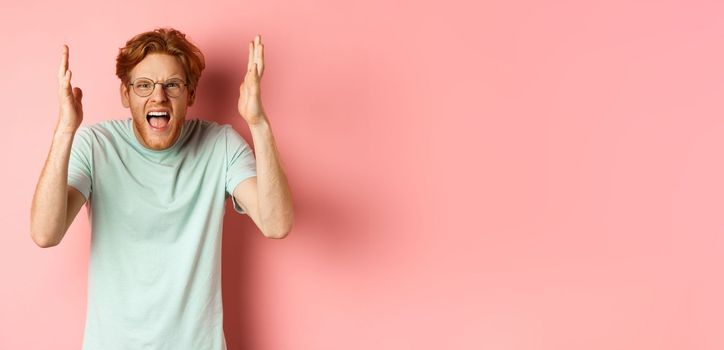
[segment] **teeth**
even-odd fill
[[[151,116],[168,116],[168,113],[166,112],[149,112],[148,115]]]

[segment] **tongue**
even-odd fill
[[[169,118],[167,117],[157,117],[153,116],[149,118],[149,122],[153,127],[158,128],[163,128],[168,124]]]

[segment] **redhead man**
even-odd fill
[[[49,154],[36,188],[31,208],[31,238],[41,248],[58,245],[82,206],[86,205],[92,228],[88,283],[88,302],[83,346],[84,350],[143,349],[226,349],[223,329],[220,264],[222,222],[227,197],[231,199],[235,211],[249,216],[265,237],[278,239],[288,235],[294,222],[291,194],[276,148],[270,125],[261,103],[260,82],[264,69],[263,46],[258,35],[249,44],[248,66],[240,91],[238,111],[250,128],[255,151],[231,126],[199,119],[186,119],[187,109],[194,103],[198,82],[205,65],[202,52],[174,28],[161,28],[134,36],[117,55],[116,72],[120,80],[120,95],[123,106],[130,109],[131,117],[124,120],[109,120],[82,127],[82,90],[71,86],[71,72],[68,68],[68,47],[64,45],[58,74],[60,111]]]

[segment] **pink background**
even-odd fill
[[[198,103],[188,116],[231,124],[251,143],[249,129],[234,110],[250,41],[259,32],[265,44],[266,70],[261,93],[293,191],[297,220],[293,232],[285,240],[265,240],[246,216],[235,215],[227,206],[223,251],[225,327],[229,349],[723,349],[724,285],[721,278],[724,261],[724,119],[724,5],[717,1],[553,1],[420,2],[332,1],[266,2],[247,3],[128,1],[110,6],[95,1],[44,3],[25,1],[4,4],[0,15],[3,130],[0,146],[3,167],[0,254],[0,349],[78,349],[82,341],[90,231],[84,208],[59,246],[42,250],[29,239],[29,214],[33,191],[48,152],[57,117],[56,74],[61,44],[69,44],[74,84],[84,89],[85,124],[131,116],[120,104],[114,67],[117,50],[134,34],[161,26],[178,27],[205,52],[208,66],[201,79]]]

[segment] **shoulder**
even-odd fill
[[[214,121],[206,120],[199,120],[201,119],[197,120],[202,124],[204,128],[210,131],[220,133],[226,133],[228,129],[233,129],[231,125],[229,124],[222,124]]]
[[[236,133],[232,126],[229,124],[221,124],[214,121],[198,119],[186,120],[186,126],[191,134],[197,134],[207,141],[215,140],[220,141],[226,140],[229,136],[229,134]]]
[[[212,121],[202,120],[198,120],[199,125],[199,129],[204,130],[201,142],[212,144],[216,147],[223,147],[227,154],[237,154],[251,151],[249,143],[244,138],[231,124],[222,124]]]
[[[125,129],[127,129],[131,120],[127,119],[125,120],[108,120],[80,126],[76,132],[76,136],[97,138],[110,137],[123,133]]]

